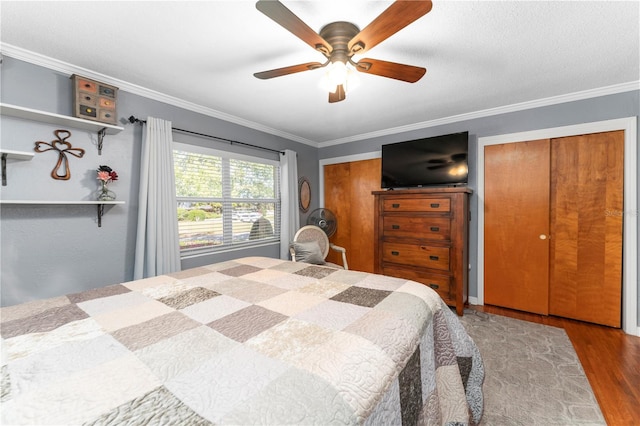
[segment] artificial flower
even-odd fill
[[[110,182],[115,181],[119,178],[116,172],[112,170],[109,166],[104,165],[100,165],[98,169],[97,170],[97,178],[105,183],[109,183]]]

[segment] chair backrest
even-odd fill
[[[250,240],[266,238],[272,237],[274,233],[273,228],[270,221],[263,217],[258,218],[252,225],[249,236]]]
[[[320,247],[323,257],[326,258],[328,254],[330,247],[329,240],[325,232],[321,228],[314,225],[306,225],[299,229],[294,236],[293,241],[298,242],[305,242],[316,241]]]

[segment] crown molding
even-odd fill
[[[210,108],[137,85],[85,68],[81,67],[5,43],[0,42],[0,54],[69,75],[77,74],[112,85],[116,86],[121,90],[150,99],[158,101],[187,110],[202,114],[253,129],[318,148],[318,143],[298,136]]]
[[[609,95],[632,91],[636,90],[640,90],[640,80],[588,90],[535,100],[493,108],[426,121],[382,130],[318,143],[321,148],[367,139],[385,136],[394,134],[444,125],[464,121],[520,111],[564,103]]]

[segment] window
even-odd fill
[[[178,223],[181,254],[185,255],[224,250],[233,247],[245,247],[279,241],[280,229],[280,167],[277,161],[224,152],[197,146],[175,143],[173,152],[176,190]]]

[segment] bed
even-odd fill
[[[236,425],[328,424],[402,425],[425,424],[464,425],[478,423],[483,413],[482,388],[484,372],[480,353],[455,316],[434,291],[419,283],[385,276],[254,256],[169,274],[4,308],[0,312],[2,343],[1,424],[61,424],[68,425],[141,424],[192,425],[229,424]]]

